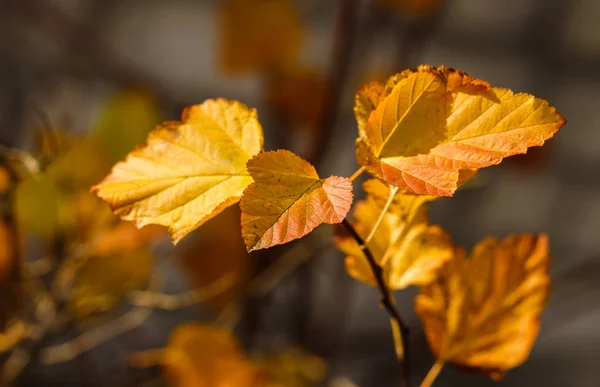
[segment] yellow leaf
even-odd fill
[[[43,173],[29,178],[20,183],[16,190],[15,197],[15,210],[17,221],[21,230],[49,240],[60,233],[63,237],[76,233],[77,213],[76,204],[82,191],[87,191],[90,185],[102,177],[110,167],[105,154],[96,144],[85,140],[72,140],[69,144],[69,149],[55,160]],[[90,218],[95,218],[99,214],[95,214]]]
[[[423,285],[434,280],[437,272],[445,262],[452,258],[452,243],[448,234],[438,226],[428,226],[427,221],[426,202],[434,198],[428,197],[399,193],[394,196],[393,201],[368,245],[377,263],[383,268],[384,280],[391,289],[403,289],[410,285]],[[390,193],[390,188],[381,181],[375,179],[365,182],[364,187],[369,196],[355,206],[353,227],[364,239],[370,234],[384,208]],[[347,272],[355,278],[372,286],[378,286],[367,260],[356,241],[345,233],[339,233],[335,239],[338,247],[348,255],[345,260]]]
[[[383,99],[371,113],[365,126],[364,119],[367,109],[357,114],[360,136],[357,141],[357,160],[376,176],[389,183],[413,193],[440,196],[452,196],[458,187],[460,170],[481,168],[500,163],[504,157],[526,152],[530,146],[540,146],[564,124],[565,120],[545,101],[528,94],[515,94],[508,89],[492,88],[486,82],[473,78],[462,72],[443,67],[420,66],[417,71],[405,71],[391,78],[379,97]],[[364,132],[359,128],[364,125]]]
[[[501,241],[488,237],[475,246],[471,259],[465,259],[463,249],[457,249],[455,257],[444,268],[436,282],[422,288],[420,294],[416,299],[416,310],[424,324],[428,341],[437,359],[443,362],[451,363],[485,372],[496,378],[509,369],[517,366],[526,360],[534,343],[539,330],[539,318],[547,300],[550,284],[548,273],[549,260],[548,239],[545,234],[536,235],[529,234],[520,236],[510,236]]]
[[[263,373],[245,357],[236,338],[226,329],[216,326],[196,324],[182,324],[174,330],[169,339],[168,347],[163,350],[158,361],[162,366],[170,386],[177,387],[263,387],[270,385],[267,376]],[[143,359],[144,353],[141,353]]]
[[[174,242],[181,240],[185,235],[239,200],[244,190],[253,181],[246,168],[246,162],[262,150],[263,134],[255,111],[238,102],[219,99],[209,100],[185,110],[181,122],[167,122],[149,134],[147,144],[132,151],[123,162],[117,164],[107,178],[92,189],[110,204],[116,214],[127,220],[135,221],[139,228],[150,223],[167,226]]]
[[[305,33],[300,16],[293,2],[289,0],[226,0],[221,3],[220,22],[221,32],[220,57],[222,68],[232,73],[240,73],[245,71],[268,70],[285,67],[288,63],[293,63],[297,56],[302,42],[304,41]]]
[[[150,130],[161,121],[157,101],[149,92],[138,89],[127,89],[110,98],[107,104],[103,109],[96,125],[91,134],[92,139],[103,146],[113,161],[120,160],[135,146],[143,141]]]
[[[287,347],[275,352],[262,355],[254,359],[263,369],[267,370],[270,376],[282,386],[289,387],[308,387],[321,385],[327,374],[327,364],[323,359],[297,347]]]
[[[352,183],[346,178],[332,176],[326,179],[320,179],[314,167],[309,163],[286,149],[259,154],[248,162],[248,169],[255,181],[245,191],[240,204],[242,211],[242,235],[249,251],[265,248],[288,242],[306,235],[322,223],[334,224],[343,221],[352,204]]]

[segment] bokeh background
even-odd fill
[[[124,156],[158,121],[178,119],[182,108],[216,96],[239,100],[257,109],[265,131],[266,149],[289,148],[311,160],[322,174],[350,175],[357,169],[353,149],[356,127],[352,111],[354,92],[363,84],[423,63],[455,67],[496,85],[534,94],[551,102],[567,120],[567,125],[546,146],[482,172],[471,188],[432,204],[431,219],[449,230],[457,243],[468,247],[489,234],[501,238],[513,232],[548,232],[551,241],[553,292],[542,320],[542,331],[529,360],[497,382],[446,367],[436,386],[499,386],[594,387],[600,385],[600,179],[600,45],[600,3],[596,0],[389,0],[293,0],[287,10],[264,11],[254,26],[252,13],[225,16],[223,0],[0,0],[0,144],[58,158],[60,146],[40,147],[40,133],[56,132],[66,136],[97,136],[113,156]],[[164,347],[171,330],[183,321],[212,321],[215,308],[234,298],[242,300],[236,331],[248,348],[269,348],[294,344],[326,360],[328,367],[320,386],[398,386],[399,376],[387,316],[377,306],[377,291],[350,279],[344,271],[342,256],[327,239],[331,230],[326,226],[313,238],[262,254],[240,255],[241,240],[235,230],[237,214],[233,213],[193,234],[174,249],[168,242],[154,243],[154,267],[160,274],[167,293],[175,294],[205,284],[227,272],[237,273],[236,291],[212,305],[201,304],[172,311],[154,310],[142,325],[68,361],[41,365],[40,348],[58,344],[131,310],[125,301],[98,321],[70,324],[36,342],[22,345],[31,356],[14,383],[19,386],[164,386],[158,367],[142,370],[132,368],[128,359],[137,350]],[[398,294],[398,302],[412,329],[414,380],[421,380],[433,362],[412,305],[415,288]],[[255,280],[280,257],[284,263],[276,282]],[[35,238],[26,239],[27,259],[36,260],[48,250]],[[270,27],[265,41],[257,43],[247,31],[260,31]],[[82,153],[69,162],[86,167],[93,162]],[[6,294],[0,303],[9,302],[12,295]],[[30,215],[43,222],[43,213]]]

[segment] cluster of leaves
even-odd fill
[[[111,205],[115,213],[141,227],[151,223],[167,226],[174,243],[239,200],[241,211],[241,232],[248,251],[271,247],[305,236],[321,224],[343,223],[354,232],[337,234],[336,243],[345,254],[348,273],[361,281],[378,287],[383,293],[416,284],[422,289],[415,306],[423,321],[431,348],[440,361],[477,369],[496,376],[525,360],[538,332],[539,318],[548,294],[548,244],[546,235],[511,236],[500,242],[487,238],[475,247],[470,260],[441,227],[428,224],[427,203],[439,197],[450,196],[479,169],[500,163],[505,157],[526,152],[529,147],[540,146],[566,122],[546,101],[527,94],[517,94],[450,68],[425,65],[392,76],[386,83],[373,82],[358,91],[354,108],[358,126],[356,153],[358,163],[375,178],[363,184],[367,197],[355,206],[353,224],[345,220],[354,198],[351,178],[333,176],[323,179],[309,163],[287,150],[263,151],[263,133],[255,111],[236,101],[210,100],[184,110],[181,121],[163,123],[150,134],[146,144],[135,149],[93,190]],[[399,355],[404,344],[398,334],[396,338]]]

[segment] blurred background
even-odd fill
[[[456,242],[468,248],[489,234],[500,238],[514,232],[548,232],[551,240],[553,291],[542,321],[542,330],[529,360],[497,382],[447,366],[435,386],[561,386],[594,387],[600,385],[600,242],[600,135],[600,3],[596,0],[93,0],[0,0],[0,117],[2,224],[0,231],[0,320],[6,333],[0,340],[3,386],[164,386],[160,367],[153,367],[138,351],[167,347],[172,330],[184,322],[225,322],[233,328],[247,353],[258,353],[269,368],[281,370],[288,386],[398,386],[400,378],[387,316],[379,309],[377,291],[348,277],[342,257],[330,241],[331,228],[325,226],[299,242],[247,255],[240,236],[238,210],[230,209],[173,247],[160,229],[138,232],[115,218],[87,192],[161,120],[178,120],[184,107],[217,97],[239,100],[257,110],[265,131],[265,149],[288,148],[310,160],[324,177],[333,174],[349,176],[357,169],[354,154],[356,126],[352,111],[354,92],[364,84],[421,64],[448,65],[500,86],[546,98],[567,120],[567,125],[545,146],[481,172],[472,187],[431,205],[431,220],[449,230]],[[414,382],[423,378],[433,361],[412,303],[416,288],[398,294],[398,305],[412,328]]]

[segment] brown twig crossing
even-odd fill
[[[390,318],[396,322],[399,327],[402,338],[403,355],[402,364],[402,387],[410,387],[410,369],[408,341],[409,335],[409,329],[402,319],[398,310],[393,300],[392,295],[385,282],[383,275],[383,269],[376,261],[372,253],[368,248],[363,239],[357,232],[347,219],[343,219],[342,224],[352,237],[359,245],[368,262],[372,272],[376,280],[378,289],[381,296],[381,304],[390,316]]]

